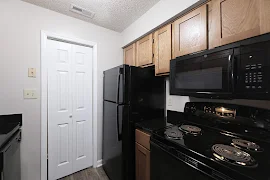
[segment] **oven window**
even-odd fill
[[[200,70],[196,70],[184,72],[177,73],[175,77],[175,87],[178,89],[190,89],[194,90],[198,89],[221,89],[223,88],[222,81],[223,68],[221,67],[215,67],[213,68],[204,69]]]

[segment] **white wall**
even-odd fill
[[[124,46],[141,36],[148,32],[154,28],[165,22],[185,9],[197,2],[199,0],[161,0],[149,10],[142,16],[122,32],[123,38],[123,42],[122,46]]]
[[[1,0],[0,5],[1,9],[0,14],[0,102],[0,114],[19,113],[23,113],[23,124],[21,149],[22,165],[22,180],[36,180],[40,179],[40,132],[41,126],[40,110],[41,102],[39,97],[37,100],[23,100],[23,88],[36,88],[40,93],[40,31],[43,30],[56,33],[63,36],[84,39],[98,43],[98,108],[98,159],[101,159],[102,121],[102,112],[103,70],[116,66],[122,63],[122,51],[121,47],[122,39],[120,34],[64,15],[17,0]],[[28,67],[32,67],[37,68],[37,78],[27,78]]]

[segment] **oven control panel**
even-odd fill
[[[204,106],[204,113],[209,113],[217,115],[223,117],[228,117],[235,118],[236,116],[236,111],[235,109],[231,109],[224,107],[214,107]]]

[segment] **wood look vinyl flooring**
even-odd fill
[[[83,170],[71,175],[60,179],[61,180],[109,180],[109,179],[104,171],[102,167],[98,167],[100,168],[90,168]]]

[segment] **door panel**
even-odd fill
[[[122,127],[118,127],[117,118],[117,107],[118,105],[114,103],[106,101],[104,101],[103,108],[103,162],[103,167],[107,174],[110,179],[117,179],[121,180],[122,176],[122,142],[121,138],[119,141],[118,130],[122,132]],[[121,114],[118,115],[121,116]]]
[[[150,151],[145,148],[139,144],[137,142],[136,144],[136,176],[136,180],[150,180]]]
[[[92,48],[85,47],[81,46],[73,45],[73,49],[72,53],[73,57],[72,65],[73,81],[73,171],[75,172],[92,166],[92,150],[93,146],[92,141],[92,88],[92,74],[93,52]]]
[[[132,66],[136,66],[136,47],[135,43],[129,46],[124,49],[124,64],[130,65]]]
[[[196,52],[201,51],[207,49],[208,44],[207,37],[207,5],[204,5],[182,17],[174,22],[174,51],[175,57],[176,57]]]
[[[46,50],[47,60],[49,61],[48,76],[48,159],[49,179],[51,180],[58,179],[71,174],[75,172],[86,168],[92,166],[92,104],[92,63],[93,59],[92,48],[78,46],[56,41],[48,40]]]
[[[269,16],[269,12],[270,2],[267,0],[212,0],[212,9],[211,22],[213,23],[213,27],[211,29],[209,36],[212,36],[214,40],[210,46],[211,48],[227,44],[238,41],[270,32],[270,27],[269,25],[270,21]]]
[[[161,74],[168,73],[170,70],[170,63],[172,51],[172,38],[171,23],[163,28],[155,32],[154,37],[155,41],[154,50],[155,48],[155,53],[154,57],[155,61],[155,72],[157,76],[157,74]]]
[[[137,50],[136,59],[136,65],[139,66],[148,66],[153,64],[154,63],[153,60],[153,41],[152,34],[149,35],[136,42],[136,52]]]
[[[48,136],[49,174],[49,179],[57,179],[68,175],[73,173],[72,166],[72,118],[69,117],[72,112],[71,83],[72,82],[71,61],[71,54],[72,48],[70,44],[63,43],[55,41],[47,40],[47,52],[46,54],[52,65],[48,72]]]

